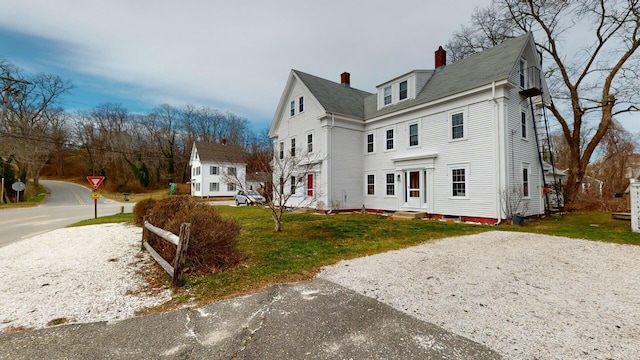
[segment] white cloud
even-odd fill
[[[352,72],[352,86],[372,92],[376,84],[416,68],[433,68],[433,52],[450,38],[452,32],[469,19],[475,5],[484,5],[490,1],[462,0],[453,2],[435,2],[420,0],[393,2],[376,0],[368,2],[336,0],[317,2],[283,1],[142,1],[120,0],[103,1],[43,0],[32,1],[10,0],[3,5],[0,20],[6,28],[66,44],[62,54],[53,54],[69,69],[144,89],[131,95],[154,104],[166,101],[176,105],[189,102],[232,110],[243,116],[270,117],[275,109],[290,69],[294,68],[337,81],[342,70]],[[232,109],[244,109],[249,115],[238,112]]]

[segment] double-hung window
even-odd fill
[[[394,180],[395,176],[393,173],[390,173],[386,174],[386,195],[389,196],[394,196],[395,194],[395,184]]]
[[[210,183],[210,190],[211,192],[215,192],[219,191],[219,183]]]
[[[219,173],[219,167],[217,166],[210,166],[210,175],[218,175]]]
[[[452,192],[451,197],[467,197],[467,175],[466,168],[451,168],[451,178]]]
[[[409,125],[409,145],[412,146],[417,146],[419,137],[418,132],[418,125],[419,124],[415,123]]]
[[[297,183],[296,182],[296,178],[295,176],[291,176],[290,179],[290,192],[291,194],[295,194],[296,192]]]
[[[523,197],[529,197],[529,165],[527,164],[523,164],[522,171],[522,193]]]
[[[236,168],[234,167],[229,167],[227,170],[227,174],[230,176],[235,176],[236,174]]]
[[[296,102],[297,101],[293,100],[291,102],[291,116],[295,115],[296,113]]]
[[[391,86],[388,86],[384,88],[384,105],[388,105],[391,104],[392,100],[392,90]]]
[[[299,113],[302,113],[304,110],[304,99],[305,98],[301,97],[299,99]]]
[[[308,153],[312,153],[313,151],[313,135],[314,134],[311,133],[307,134],[307,151]]]
[[[527,129],[526,112],[522,111],[521,114],[521,135],[523,139],[526,139],[527,137]]]
[[[236,184],[230,183],[228,184],[227,185],[227,191],[236,191]]]
[[[373,133],[369,133],[368,135],[367,133],[367,153],[373,153],[374,151],[374,135]]]
[[[464,138],[464,115],[461,111],[460,113],[455,113],[451,115],[451,139],[455,140],[456,139],[460,139]]]
[[[399,100],[403,100],[407,98],[408,96],[408,82],[405,80],[406,81],[400,82],[399,87]]]
[[[387,129],[386,132],[386,149],[389,150],[394,149],[394,130],[392,129]]]
[[[279,145],[279,159],[283,159],[284,157],[284,142],[280,142]]]
[[[367,184],[367,195],[375,195],[375,175],[371,174],[368,174],[366,178]]]
[[[292,138],[291,141],[291,146],[290,153],[292,157],[296,155],[296,147],[295,138]]]

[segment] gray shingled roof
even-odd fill
[[[508,40],[494,47],[468,57],[446,66],[436,72],[419,92],[416,98],[377,110],[377,95],[363,91],[347,87],[337,83],[295,70],[293,70],[327,111],[367,119],[387,114],[439,99],[498,81],[508,79],[518,60],[531,34],[524,35]]]
[[[224,145],[216,143],[204,142],[195,142],[195,146],[198,152],[201,161],[210,162],[246,163],[244,156],[244,152],[242,147],[235,145],[229,145],[231,144]]]
[[[344,85],[334,82],[296,70],[293,71],[309,89],[324,108],[328,112],[341,114],[360,118],[364,118],[364,98],[372,94],[364,91],[344,86]]]

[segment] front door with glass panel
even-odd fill
[[[404,193],[404,207],[412,209],[420,208],[423,211],[431,211],[432,207],[433,189],[432,185],[433,173],[433,169],[428,169],[424,170],[412,170],[404,172],[404,182],[405,186]]]
[[[421,197],[422,191],[421,186],[421,177],[420,171],[409,171],[405,173],[406,181],[406,207],[415,207],[417,208],[421,206]]]

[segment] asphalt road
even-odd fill
[[[24,208],[9,208],[0,210],[0,247],[39,234],[67,226],[78,221],[94,217],[94,204],[89,188],[66,182],[44,180],[40,183],[47,188],[49,193],[46,200],[39,206]],[[98,217],[120,213],[122,205],[125,212],[132,212],[133,203],[122,203],[103,198],[98,199],[97,212]]]

